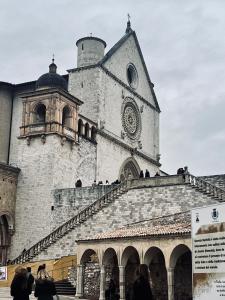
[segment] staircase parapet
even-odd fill
[[[129,180],[129,184],[128,182],[129,188],[130,188],[134,189],[148,187],[155,187],[173,185],[179,185],[184,184],[186,183],[184,175],[169,175],[167,176],[158,176],[147,178],[141,178]]]
[[[10,262],[12,264],[23,263],[30,260],[33,257],[39,254],[43,250],[50,246],[53,243],[66,234],[71,230],[91,216],[100,210],[109,203],[114,201],[118,196],[127,191],[128,187],[127,181],[125,181],[120,184],[114,187],[104,195],[88,206],[79,212],[72,218],[60,226],[52,232],[47,236],[42,239],[34,245],[29,249],[21,254],[16,258]]]
[[[185,177],[185,181],[190,184],[194,187],[211,196],[216,198],[220,201],[222,202],[225,201],[225,190],[224,190],[221,188],[195,176],[191,174],[186,174]]]

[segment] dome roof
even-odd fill
[[[49,72],[44,74],[41,76],[39,78],[36,83],[36,89],[40,89],[50,87],[60,88],[66,90],[67,92],[67,81],[60,75],[56,73],[57,67],[55,63],[54,62],[54,58],[49,66]]]

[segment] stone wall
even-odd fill
[[[78,188],[64,189],[58,189],[54,191],[54,202],[53,204],[54,208],[52,211],[52,223],[51,227],[54,231],[54,229],[59,226],[63,223],[67,221],[75,215],[81,210],[95,201],[112,189],[112,185],[99,185],[95,186],[91,186]]]
[[[22,123],[22,101],[18,94],[14,99],[12,129],[10,155],[10,163],[14,166],[18,166],[21,170],[18,180],[16,207],[16,231],[12,241],[11,254],[11,258],[19,255],[22,250],[35,243],[52,231],[51,222],[51,208],[54,204],[53,191],[57,188],[73,188],[77,179],[80,178],[85,186],[93,182],[96,176],[96,145],[88,140],[80,138],[79,144],[72,146],[70,142],[66,142],[63,146],[61,143],[60,137],[56,135],[50,135],[46,136],[46,141],[44,144],[39,136],[31,139],[30,145],[28,145],[25,139],[18,138],[20,134],[19,129]]]
[[[53,257],[60,257],[63,255],[75,254],[76,250],[76,240],[91,237],[98,233],[112,230],[126,225],[135,223],[140,221],[147,220],[158,217],[161,217],[184,211],[192,209],[190,208],[216,203],[216,200],[212,199],[206,195],[185,184],[173,185],[152,187],[150,188],[147,187],[132,189],[123,195],[119,197],[112,203],[108,206],[104,208],[66,235],[40,254],[36,259],[41,259]]]

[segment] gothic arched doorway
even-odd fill
[[[127,179],[130,179],[139,178],[140,170],[140,168],[138,164],[134,158],[133,157],[129,157],[131,158],[126,159],[122,165],[120,169],[119,177],[121,181],[123,181]]]

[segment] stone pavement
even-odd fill
[[[0,300],[12,300],[12,297],[10,295],[10,289],[8,288],[0,288]],[[57,299],[62,300],[74,300],[74,297],[68,296],[63,296],[59,295],[58,297],[60,297]],[[30,300],[37,300],[37,298],[35,298],[33,294],[30,296]]]

